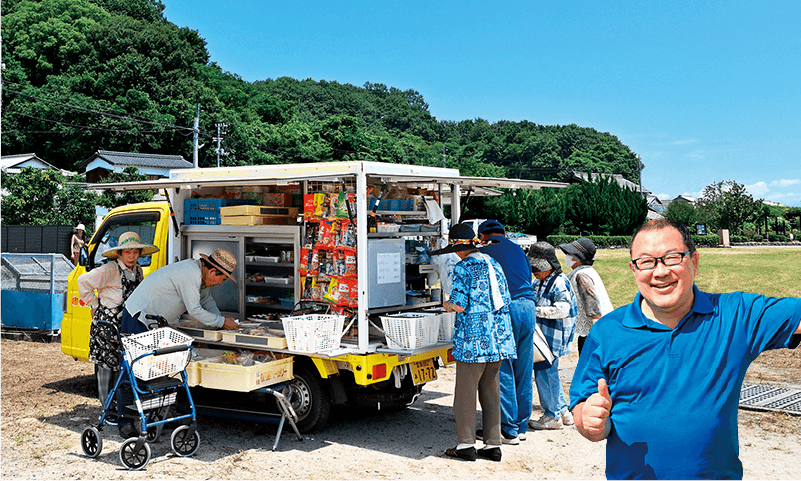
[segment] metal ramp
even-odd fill
[[[795,415],[801,415],[801,389],[790,388],[761,384],[753,384],[743,383],[740,395],[739,407],[747,409],[762,410],[783,412]]]

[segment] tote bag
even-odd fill
[[[547,342],[539,324],[535,325],[535,331],[533,335],[533,340],[534,348],[533,352],[534,364],[533,368],[536,370],[542,370],[550,368],[555,358]]]

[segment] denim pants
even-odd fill
[[[501,403],[501,427],[503,432],[511,436],[516,436],[527,431],[527,422],[531,415],[533,396],[532,378],[533,360],[533,335],[536,324],[536,302],[532,299],[523,298],[511,301],[510,314],[513,333],[516,345],[517,358],[513,360],[506,359],[501,362],[500,375]]]
[[[559,375],[559,358],[557,357],[550,368],[542,370],[535,370],[535,380],[541,405],[547,415],[553,418],[558,418],[562,412],[567,411],[567,404],[564,392]]]

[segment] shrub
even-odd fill
[[[627,247],[630,240],[630,236],[602,236],[590,235],[585,237],[591,239],[597,248],[620,247]],[[552,236],[547,236],[546,241],[556,247],[560,244],[564,244],[572,242],[583,236],[574,235],[550,235]]]
[[[693,235],[692,237],[696,247],[717,247],[720,243],[720,238],[715,234],[709,234],[705,235]]]
[[[768,236],[768,241],[771,242],[786,242],[788,239],[786,235],[780,234],[769,233]]]
[[[761,242],[765,239],[764,238],[761,234],[756,234],[753,236],[753,240],[756,242]]]
[[[748,237],[744,235],[733,235],[729,238],[731,242],[741,243],[745,243],[749,241]]]

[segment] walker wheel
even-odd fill
[[[149,462],[151,458],[151,451],[149,443],[143,443],[141,448],[137,450],[136,445],[139,438],[135,437],[128,439],[122,443],[119,452],[120,461],[124,466],[130,470],[138,470],[144,468]]]
[[[187,436],[189,428],[187,425],[182,425],[174,430],[171,437],[171,448],[176,455],[184,457],[194,455],[199,448],[200,438],[199,433],[195,430],[192,437]]]
[[[85,455],[91,458],[95,458],[102,452],[103,444],[102,436],[97,428],[93,427],[88,427],[83,432],[81,436],[81,446]]]

